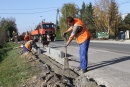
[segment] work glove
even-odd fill
[[[63,35],[63,37],[66,37],[66,34],[68,33],[64,32]]]

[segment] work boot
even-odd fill
[[[82,72],[85,73],[87,72],[87,69],[82,69]]]

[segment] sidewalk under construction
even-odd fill
[[[65,84],[70,84],[70,86],[61,85],[64,87],[106,87],[101,85],[100,86],[91,78],[88,79],[84,74],[80,75],[75,71],[76,69],[75,70],[70,68],[70,69],[65,70],[63,69],[63,65],[56,61],[54,60],[56,59],[51,58],[51,57],[44,54],[45,53],[47,52],[42,50],[41,49],[41,54],[37,55],[38,54],[35,54],[35,58],[33,59],[36,59],[40,63],[44,65],[46,65],[47,69],[47,74],[46,71],[42,71],[45,73],[44,78],[48,78],[50,79],[46,79],[49,81],[45,84],[48,84],[52,82],[51,80],[52,78],[54,82],[55,80],[55,75],[53,76],[54,73],[59,76],[60,76],[61,80],[62,81],[66,80],[68,82]],[[57,80],[56,83],[53,84],[58,84],[60,83],[57,83]]]

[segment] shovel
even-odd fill
[[[64,50],[65,54],[64,61],[64,68],[63,66],[64,70],[69,69],[69,61],[67,57],[67,46],[65,46]],[[65,35],[64,43],[68,42],[67,41],[67,37]]]

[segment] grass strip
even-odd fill
[[[27,58],[20,58],[19,49],[15,49],[11,50],[5,53],[8,54],[4,56],[4,58],[0,63],[0,87],[19,87],[19,84],[25,82],[25,81],[36,73],[35,68],[36,67],[32,66],[31,65],[28,61],[27,63]],[[6,50],[9,49],[11,48],[9,48],[2,48]]]

